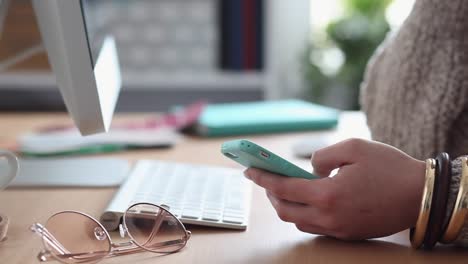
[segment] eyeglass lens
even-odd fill
[[[109,253],[111,246],[110,238],[103,228],[96,221],[85,215],[74,212],[61,212],[51,217],[47,222],[45,227],[57,241],[59,243],[57,247],[45,242],[44,245],[53,255],[61,261],[67,263],[76,263],[93,259],[100,259],[104,257]]]
[[[145,249],[153,252],[162,253],[169,253],[177,251],[184,247],[188,239],[186,231],[184,227],[178,219],[164,209],[150,204],[136,204],[128,209],[124,216],[124,223],[127,229],[129,236],[134,240],[136,244]]]

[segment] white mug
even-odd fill
[[[5,150],[0,150],[0,159],[6,159],[7,163],[7,167],[0,166],[0,190],[1,190],[7,187],[8,185],[14,178],[17,174],[19,169],[19,163],[17,158],[15,154],[9,151]]]

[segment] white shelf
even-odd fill
[[[264,74],[257,72],[240,73],[230,72],[223,72],[198,73],[179,73],[157,74],[159,73],[142,75],[136,74],[124,74],[124,86],[130,89],[149,89],[153,90],[158,88],[165,89],[169,88],[180,89],[196,89],[211,90],[230,89],[243,90],[262,89],[265,83]]]
[[[237,90],[242,91],[262,91],[267,99],[275,99],[292,96],[299,93],[301,87],[300,56],[306,45],[309,35],[309,0],[286,1],[282,0],[265,0],[265,32],[264,41],[265,45],[264,54],[264,68],[262,72],[227,72],[214,69],[190,73],[160,73],[149,71],[138,73],[129,73],[124,71],[123,76],[124,89],[128,91],[132,90],[147,91],[175,91],[179,90],[184,91],[227,91],[232,92]],[[54,76],[49,72],[22,72],[20,73],[6,73],[0,74],[0,89],[21,89],[26,91],[35,90],[56,90],[56,84]]]
[[[192,73],[144,74],[123,74],[123,81],[125,90],[166,90],[170,89],[191,90],[213,90],[217,91],[222,90],[256,90],[263,89],[265,82],[265,77],[263,73],[259,72],[244,72],[240,73],[232,72],[221,72]],[[56,89],[56,83],[53,74],[49,72],[16,72],[14,73],[8,73],[0,74],[0,89],[45,90]]]
[[[11,89],[20,90],[18,89],[27,90],[47,90],[53,88],[55,89],[56,85],[55,77],[49,72],[39,72],[21,71],[23,72],[18,72],[4,73],[0,74],[0,89]]]

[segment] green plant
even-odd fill
[[[389,26],[385,18],[385,10],[391,0],[342,0],[345,7],[345,14],[338,19],[329,23],[326,28],[325,32],[325,36],[323,40],[316,40],[309,44],[304,55],[303,66],[303,71],[307,85],[307,98],[318,103],[327,104],[325,99],[330,89],[341,90],[340,94],[349,97],[346,104],[338,107],[349,109],[359,109],[358,97],[359,93],[359,86],[362,81],[363,75],[367,62],[376,48],[382,41],[389,30]],[[338,69],[332,73],[325,74],[323,62],[320,59],[333,48],[339,50],[343,57],[343,61]]]

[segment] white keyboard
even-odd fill
[[[183,223],[237,229],[246,229],[250,205],[251,185],[249,181],[244,178],[241,171],[228,168],[150,160],[138,161],[129,176],[112,200],[105,212],[101,217],[101,221],[107,230],[115,230],[118,226],[124,211],[132,204],[142,202],[147,202],[159,205],[163,204],[169,206],[169,211],[178,217]]]

